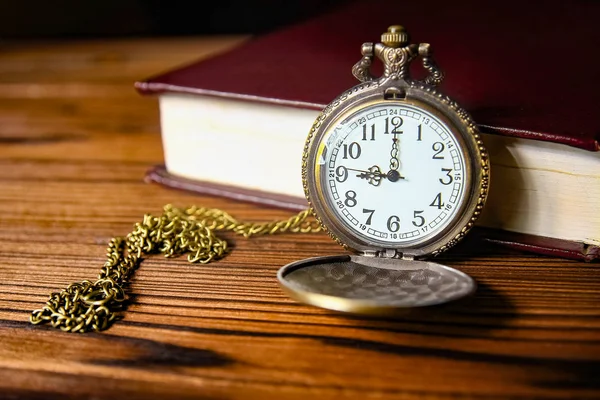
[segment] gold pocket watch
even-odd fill
[[[322,110],[309,133],[303,153],[302,174],[305,193],[315,217],[331,237],[354,254],[319,257],[294,262],[281,268],[278,273],[279,282],[289,295],[299,301],[333,310],[370,314],[385,314],[409,307],[418,307],[439,304],[467,296],[475,291],[476,283],[467,274],[428,260],[458,243],[472,227],[484,207],[489,185],[489,162],[478,128],[469,115],[454,101],[435,88],[444,77],[431,57],[430,44],[409,44],[408,35],[402,26],[394,25],[381,35],[381,43],[364,43],[361,48],[362,58],[351,70],[360,83],[341,94]],[[428,76],[423,80],[410,79],[409,64],[420,57]],[[383,75],[377,78],[371,74],[370,67],[375,56],[384,64]]]

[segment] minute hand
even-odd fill
[[[399,157],[398,159],[399,150],[398,145],[399,139],[396,137],[397,133],[393,131],[392,146],[390,153],[391,158],[390,161],[390,171],[385,175],[391,182],[395,182],[401,179],[405,179],[398,171],[400,164]]]

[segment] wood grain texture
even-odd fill
[[[235,247],[225,259],[206,265],[193,265],[182,259],[165,259],[159,256],[146,258],[130,283],[131,302],[122,320],[103,333],[71,334],[28,324],[29,312],[43,305],[49,294],[73,282],[96,277],[104,260],[105,247],[111,237],[126,235],[145,213],[159,213],[166,203],[182,206],[194,204],[223,208],[238,218],[259,221],[288,217],[289,213],[216,198],[193,196],[142,182],[147,167],[162,161],[157,102],[134,93],[133,81],[238,43],[244,37],[219,37],[59,43],[3,43],[0,49],[0,342],[0,398],[21,399],[224,399],[291,399],[474,398],[479,399],[600,398],[600,264],[534,256],[481,245],[473,238],[439,259],[475,277],[480,287],[473,298],[443,308],[414,312],[393,320],[351,317],[299,304],[288,298],[278,286],[275,274],[282,265],[303,258],[344,252],[324,234],[259,237],[248,240],[227,235]]]

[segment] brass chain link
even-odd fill
[[[161,253],[168,257],[174,257],[186,254],[189,262],[208,263],[224,256],[228,251],[228,245],[226,241],[216,236],[214,231],[232,231],[247,238],[256,235],[287,233],[306,233],[319,232],[321,228],[316,221],[309,219],[311,210],[305,210],[288,219],[263,223],[254,223],[240,222],[227,213],[219,209],[195,207],[184,209],[176,208],[171,205],[166,205],[161,216],[145,215],[141,223],[136,223],[133,231],[124,238],[120,237],[113,238],[108,245],[107,259],[96,281],[92,282],[87,280],[72,284],[60,292],[53,292],[43,308],[33,311],[30,317],[31,324],[50,322],[52,326],[68,332],[83,332],[104,330],[113,323],[124,306],[127,298],[124,289],[129,279],[142,260],[143,256],[155,253]]]

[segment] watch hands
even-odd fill
[[[391,157],[390,162],[390,170],[387,174],[387,178],[392,182],[395,182],[401,179],[405,179],[398,171],[400,164],[398,157],[399,150],[398,147],[398,143],[399,139],[395,136],[399,133],[393,132],[392,144],[392,148],[390,152]]]
[[[405,179],[396,170],[392,170],[387,173],[382,172],[379,166],[375,165],[365,170],[355,169],[351,168],[347,168],[347,170],[359,172],[356,176],[362,179],[367,179],[368,183],[375,186],[380,186],[382,179],[387,179],[391,181],[391,182],[395,182],[401,179]]]
[[[382,172],[378,165],[376,165],[371,167],[366,170],[362,170],[350,168],[346,169],[357,172],[361,173],[356,175],[356,176],[362,179],[367,179],[368,183],[375,186],[380,186],[382,178],[387,178],[387,175]]]

